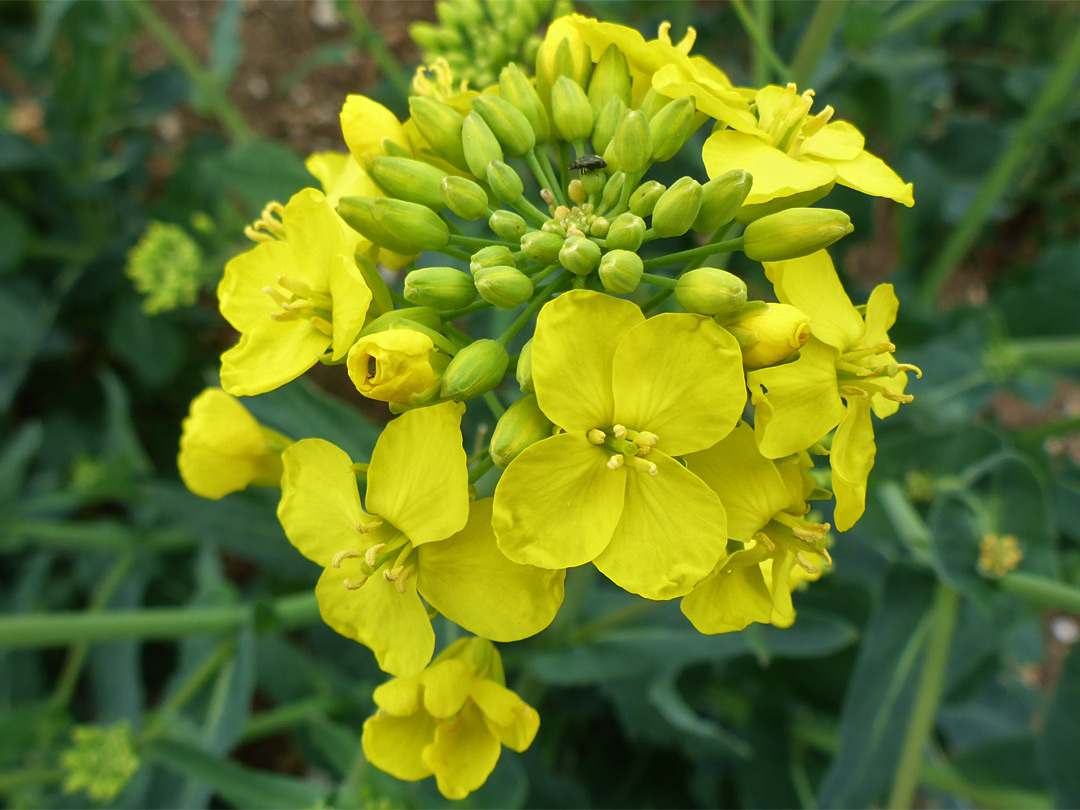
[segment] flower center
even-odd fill
[[[772,519],[755,537],[771,551],[777,544],[794,552],[797,563],[809,574],[820,573],[820,567],[809,559],[808,555],[813,554],[823,559],[826,567],[832,567],[832,560],[827,547],[827,533],[831,528],[830,524],[820,524],[809,521],[802,517],[783,511],[774,515]]]
[[[258,218],[250,225],[246,226],[244,232],[246,237],[257,243],[274,241],[284,238],[285,234],[284,228],[281,218],[285,208],[280,202],[270,201],[265,207]]]
[[[359,589],[373,576],[381,570],[383,579],[394,583],[399,593],[405,593],[407,580],[416,572],[416,563],[409,560],[413,550],[411,542],[403,532],[397,532],[387,543],[374,543],[364,551],[357,549],[346,549],[339,552],[332,558],[333,568],[340,569],[347,560],[356,560],[355,566],[359,568],[361,577],[355,581],[348,577],[343,580],[344,587],[349,590]],[[356,530],[362,535],[375,531],[383,525],[381,521],[370,525],[358,524]]]
[[[897,363],[889,358],[887,362],[881,362],[881,355],[895,351],[895,346],[887,341],[871,346],[857,347],[841,355],[837,363],[837,374],[841,395],[863,398],[880,395],[889,400],[904,403],[913,401],[913,397],[908,394],[897,393],[882,384],[885,378],[894,378],[902,372],[913,371],[919,379],[923,374],[917,366],[905,363]]]
[[[278,275],[276,287],[266,286],[263,290],[281,309],[270,314],[271,319],[279,322],[296,320],[302,318],[309,320],[315,327],[328,336],[332,337],[333,331],[331,320],[332,300],[329,293],[316,291],[302,280]]]
[[[773,146],[792,157],[798,157],[802,143],[808,138],[820,131],[830,120],[834,112],[832,106],[827,106],[820,112],[813,116],[809,115],[814,99],[814,90],[808,90],[799,95],[795,83],[788,83],[784,96],[776,108],[768,114],[763,115],[759,109],[759,126],[770,136]]]
[[[656,434],[646,431],[632,431],[619,423],[610,428],[610,433],[600,429],[591,429],[585,435],[592,445],[602,446],[611,452],[606,466],[613,471],[625,466],[644,472],[651,476],[657,475],[658,471],[656,464],[645,459],[660,439]]]

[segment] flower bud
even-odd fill
[[[591,139],[593,147],[598,153],[604,153],[610,144],[627,107],[621,98],[613,97],[598,111],[595,117]]]
[[[534,389],[532,377],[532,339],[530,338],[523,347],[519,355],[515,371],[515,376],[520,389],[524,393],[531,393]]]
[[[636,251],[642,244],[646,230],[646,224],[642,218],[630,212],[625,212],[614,219],[609,226],[607,235],[605,239],[606,244],[609,249],[618,249],[630,251]]]
[[[692,228],[699,233],[712,233],[731,222],[738,213],[751,189],[752,177],[742,169],[734,169],[707,182],[703,187],[702,206]]]
[[[738,339],[743,350],[744,365],[748,368],[760,368],[782,362],[801,348],[809,339],[811,333],[810,318],[804,313],[792,305],[772,303],[764,312],[757,310],[750,316],[736,320],[728,328]]]
[[[494,161],[502,161],[504,155],[498,140],[483,118],[474,111],[465,117],[462,128],[462,143],[465,160],[471,173],[481,180],[486,181],[488,164]]]
[[[648,164],[651,154],[651,140],[649,122],[644,114],[636,110],[629,110],[623,114],[610,146],[613,151],[614,167],[631,174],[640,171]]]
[[[412,271],[406,275],[404,283],[404,296],[407,301],[419,305],[445,310],[452,310],[467,306],[475,300],[476,290],[472,279],[468,274],[450,267],[428,267]]]
[[[651,215],[657,203],[667,189],[662,183],[652,180],[641,184],[632,194],[629,201],[630,212],[640,217],[646,217]]]
[[[692,133],[695,113],[695,103],[693,98],[685,97],[670,101],[648,122],[651,135],[652,160],[658,162],[669,160],[680,150]]]
[[[359,338],[378,332],[384,331],[403,321],[409,321],[409,326],[419,327],[421,331],[438,334],[434,331],[440,329],[442,324],[439,314],[434,308],[419,306],[391,310],[369,322],[360,333]]]
[[[493,432],[489,449],[490,454],[497,468],[504,469],[527,447],[552,435],[553,425],[539,408],[535,395],[530,394],[517,400],[510,406],[499,420]]]
[[[636,253],[626,250],[611,250],[602,257],[599,269],[599,275],[604,288],[608,292],[614,294],[627,294],[633,292],[638,286],[644,269],[642,260]]]
[[[463,177],[450,175],[444,178],[440,186],[440,191],[447,207],[455,214],[467,220],[476,220],[486,215],[488,210],[488,198],[486,192],[476,183]]]
[[[536,136],[527,118],[508,101],[490,94],[473,97],[470,102],[473,109],[480,115],[490,128],[507,154],[514,159],[520,157],[535,146]]]
[[[589,74],[592,67],[591,53],[587,44],[579,36],[572,39],[565,37],[553,46],[546,40],[539,50],[537,56],[536,73],[539,93],[543,99],[545,94],[540,86],[546,86],[548,92],[560,76],[570,77],[580,85],[587,86]]]
[[[478,250],[470,257],[470,271],[475,275],[479,269],[498,266],[517,267],[512,254],[507,246],[493,245]]]
[[[450,362],[443,375],[440,393],[443,398],[462,401],[481,396],[494,388],[501,382],[509,363],[509,357],[504,347],[495,340],[481,339],[460,350]]]
[[[559,253],[564,242],[564,237],[554,233],[531,231],[521,238],[520,245],[525,257],[531,261],[545,266],[556,263],[559,258]]]
[[[682,177],[666,190],[657,202],[652,214],[651,226],[658,238],[680,236],[688,231],[696,219],[700,210],[703,194],[702,186],[693,178]]]
[[[651,86],[636,107],[650,120],[671,100],[668,97],[658,94]]]
[[[394,252],[398,252],[397,248],[390,245],[400,246],[398,241],[375,221],[373,213],[375,199],[366,197],[342,197],[336,210],[349,227],[361,234],[376,245],[386,248]],[[402,250],[403,255],[412,255],[407,251]]]
[[[516,64],[512,63],[502,69],[499,82],[501,97],[505,99],[521,112],[529,122],[535,134],[537,142],[543,143],[550,139],[550,124],[547,112],[540,98],[532,84]]]
[[[489,228],[502,239],[511,242],[518,242],[528,232],[528,227],[524,218],[517,214],[500,208],[494,212],[488,220]]]
[[[605,208],[613,208],[619,201],[626,183],[626,176],[624,172],[620,171],[615,171],[607,180],[604,187],[602,195],[602,203]]]
[[[594,69],[588,85],[588,97],[595,112],[599,112],[613,97],[622,100],[624,108],[630,105],[632,81],[626,57],[613,42],[606,48]]]
[[[601,194],[606,183],[606,176],[604,172],[599,170],[591,170],[583,173],[579,181],[581,184],[586,196],[591,196]]]
[[[593,127],[594,114],[588,98],[581,86],[565,76],[559,78],[552,87],[551,98],[552,121],[555,133],[561,140],[577,143],[589,137]]]
[[[597,217],[589,224],[588,231],[590,236],[600,238],[604,238],[608,232],[610,227],[610,223],[605,217]]]
[[[439,385],[441,374],[451,358],[436,349],[433,340],[423,332],[400,325],[393,328],[361,337],[349,352],[346,363],[348,374],[358,391],[367,398],[391,403],[408,404],[419,402],[434,394]]]
[[[422,136],[431,146],[435,153],[460,169],[468,168],[464,157],[461,134],[464,117],[461,113],[442,102],[427,96],[410,96],[409,103],[411,118]]]
[[[743,253],[749,258],[759,262],[788,260],[803,257],[829,246],[854,230],[848,215],[841,210],[820,208],[792,208],[754,220],[745,228]]]
[[[566,269],[574,274],[584,276],[590,273],[598,267],[601,256],[601,249],[596,243],[583,236],[577,236],[566,239],[559,253],[559,263]]]
[[[496,307],[507,309],[516,308],[530,299],[533,293],[533,286],[530,278],[519,270],[509,266],[480,267],[474,272],[475,285],[482,298]]]
[[[514,169],[502,161],[493,161],[487,168],[487,181],[496,199],[505,204],[513,204],[522,196],[524,188],[522,179]]]
[[[424,250],[437,250],[445,246],[449,240],[449,230],[446,222],[429,208],[415,203],[389,198],[378,198],[372,207],[372,214],[376,223],[397,242],[398,246],[384,245],[395,252],[407,255],[418,253]]]
[[[407,158],[377,156],[371,161],[370,170],[371,176],[390,196],[423,205],[438,211],[446,206],[440,187],[441,183],[446,176],[446,172],[436,167],[418,160]]]
[[[675,288],[675,297],[680,307],[688,312],[712,316],[723,315],[735,312],[746,302],[747,288],[744,281],[731,273],[718,268],[704,267],[683,273],[679,278]]]
[[[584,186],[581,179],[575,178],[568,183],[567,195],[571,202],[578,204],[584,203],[587,196]],[[584,173],[587,177],[589,172]]]

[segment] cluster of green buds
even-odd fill
[[[203,253],[195,239],[181,225],[152,221],[137,243],[129,252],[125,273],[132,281],[137,291],[144,296],[143,309],[149,316],[193,305],[203,282]]]
[[[61,756],[61,763],[64,773],[64,789],[66,793],[85,792],[94,802],[103,803],[111,801],[122,791],[138,768],[139,763],[130,726],[126,722],[107,727],[92,725],[76,726],[72,732],[72,746]]]

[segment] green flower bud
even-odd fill
[[[588,231],[590,236],[600,238],[604,238],[610,229],[610,223],[605,217],[596,217],[589,225]]]
[[[650,120],[671,100],[667,97],[659,94],[650,87],[636,108],[641,111]]]
[[[744,281],[731,273],[718,268],[703,267],[685,273],[679,277],[675,289],[675,296],[679,306],[688,312],[713,316],[722,316],[736,311],[746,303],[747,295],[747,288]]]
[[[567,238],[559,252],[559,263],[566,269],[575,274],[583,276],[587,275],[598,267],[601,257],[601,249],[596,243],[583,236]]]
[[[586,171],[579,180],[586,195],[596,195],[601,193],[606,182],[606,174],[601,170]]]
[[[522,196],[524,188],[522,179],[514,169],[502,161],[493,161],[487,168],[487,181],[495,197],[504,204],[513,204]]]
[[[486,192],[476,183],[460,176],[446,176],[440,184],[440,190],[446,205],[455,214],[467,220],[476,220],[487,214],[488,208],[488,198]]]
[[[533,262],[546,266],[556,263],[559,258],[559,253],[564,242],[564,237],[558,234],[541,231],[532,231],[524,235],[520,241],[521,250],[526,258]]]
[[[474,274],[476,288],[484,300],[497,307],[508,309],[513,309],[529,300],[533,293],[533,286],[530,278],[519,270],[509,266],[479,267]]]
[[[591,54],[588,45],[579,39],[573,43],[567,38],[563,38],[556,49],[554,57],[554,70],[549,79],[552,88],[560,77],[568,77],[581,86],[587,86],[589,77],[592,67]]]
[[[702,206],[692,228],[699,233],[712,233],[731,222],[738,213],[751,189],[752,177],[742,169],[736,169],[725,173],[707,182],[703,187]]]
[[[630,211],[640,217],[646,217],[651,215],[657,203],[666,190],[664,184],[651,180],[640,185],[632,194],[629,201]]]
[[[417,46],[426,52],[432,52],[440,49],[440,33],[441,29],[437,26],[427,21],[419,21],[411,24],[408,30],[409,36]]]
[[[651,135],[652,160],[658,162],[669,160],[680,150],[692,133],[696,107],[693,98],[685,97],[670,101],[648,122]]]
[[[518,214],[501,209],[494,212],[488,220],[489,228],[502,239],[512,242],[518,242],[528,232],[528,226],[525,220]]]
[[[524,393],[531,393],[534,389],[532,377],[532,339],[530,338],[523,347],[519,355],[516,367],[515,374],[520,390]]]
[[[614,207],[618,202],[622,194],[626,181],[626,174],[621,171],[617,171],[609,176],[605,184],[602,195],[602,203],[604,207],[609,208]]]
[[[759,262],[780,261],[802,257],[826,248],[854,230],[848,215],[841,210],[820,208],[793,208],[762,217],[750,223],[745,229],[743,251],[748,258]]]
[[[564,141],[578,143],[589,137],[592,131],[594,116],[592,107],[584,90],[574,81],[564,76],[559,78],[552,88],[551,99],[552,120],[555,133]]]
[[[507,154],[514,158],[520,157],[533,148],[536,143],[536,136],[527,118],[508,101],[493,95],[487,94],[473,97],[470,103],[474,111],[478,113],[488,125]]]
[[[614,219],[609,226],[605,240],[609,249],[618,249],[630,251],[636,251],[642,244],[646,230],[646,224],[642,218],[630,212],[625,212]]]
[[[402,250],[389,246],[392,251],[407,255],[418,253],[424,250],[437,250],[445,246],[449,240],[449,229],[445,221],[429,208],[412,202],[387,198],[378,198],[371,209],[376,223],[388,234],[395,239]]]
[[[404,296],[407,301],[422,306],[445,310],[456,309],[467,306],[475,300],[477,292],[472,279],[468,274],[450,267],[428,267],[412,271],[406,275],[404,283]]]
[[[658,237],[670,237],[682,235],[688,231],[698,216],[702,202],[703,192],[702,186],[693,178],[682,177],[666,190],[657,202],[652,214],[652,229]]]
[[[512,63],[502,69],[499,80],[501,96],[523,113],[529,122],[535,134],[537,142],[543,143],[550,139],[550,124],[547,112],[540,98],[532,84],[516,64]]]
[[[588,97],[595,112],[599,112],[611,98],[619,98],[625,107],[629,107],[631,100],[631,88],[632,82],[627,61],[621,50],[613,43],[606,48],[595,68],[588,85]]]
[[[599,269],[599,275],[604,288],[608,292],[614,294],[627,294],[633,292],[639,285],[644,268],[642,260],[636,253],[626,250],[611,250],[602,257]]]
[[[638,172],[648,164],[651,154],[651,140],[649,122],[644,114],[636,110],[628,110],[623,115],[610,146],[613,150],[614,165],[619,169],[628,173]]]
[[[460,350],[450,362],[443,375],[440,391],[441,398],[463,401],[479,397],[495,388],[501,382],[508,366],[509,358],[504,347],[495,340],[481,339]]]
[[[552,435],[553,425],[539,408],[535,395],[528,395],[517,400],[510,406],[499,420],[492,435],[489,452],[497,467],[504,469],[527,447]]]
[[[472,174],[478,178],[486,181],[488,164],[494,161],[503,161],[503,152],[498,140],[490,128],[474,110],[465,117],[462,128],[462,141],[465,160]]]
[[[738,222],[746,224],[762,217],[792,208],[800,208],[809,207],[829,194],[835,186],[835,182],[831,182],[822,187],[757,204],[749,205],[743,205],[736,217]]]
[[[568,183],[567,195],[572,203],[579,204],[584,203],[587,196],[582,179],[575,178]],[[586,172],[586,177],[591,172]]]
[[[433,98],[425,96],[410,96],[409,105],[411,117],[421,135],[428,141],[435,153],[460,169],[467,169],[463,150],[461,134],[464,116],[444,103]]]
[[[371,176],[390,196],[423,205],[438,211],[446,206],[440,187],[441,182],[446,176],[446,172],[436,167],[418,160],[407,158],[377,156],[371,161],[370,170]]]
[[[809,339],[811,332],[810,319],[805,313],[791,305],[772,303],[763,311],[756,309],[747,317],[739,318],[727,327],[738,340],[743,351],[744,366],[748,368],[761,368],[782,362],[800,349]]]
[[[517,267],[511,252],[506,246],[498,245],[484,247],[472,254],[470,261],[470,271],[475,275],[478,269],[499,266]]]
[[[619,97],[611,97],[597,113],[595,117],[591,139],[593,147],[598,153],[604,153],[610,144],[627,107],[626,103]]]
[[[565,239],[567,232],[564,225],[560,220],[552,218],[546,221],[541,227],[541,231],[545,233],[557,234],[557,235]]]
[[[337,210],[339,214],[348,225],[364,236],[374,244],[405,256],[416,254],[427,248],[419,247],[409,233],[403,236],[399,229],[391,230],[375,217],[377,203],[389,201],[387,198],[345,197],[340,200]],[[403,201],[391,201],[418,208],[446,227],[444,222],[428,208]],[[437,233],[438,225],[429,222],[428,234]],[[446,238],[439,247],[444,246],[449,237],[448,228]]]

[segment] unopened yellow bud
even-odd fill
[[[571,202],[578,204],[584,203],[587,196],[584,186],[581,179],[576,178],[570,181],[567,190],[567,194]]]
[[[524,218],[517,214],[503,209],[498,209],[488,219],[489,228],[502,239],[511,242],[518,242],[528,232],[528,227]]]
[[[680,179],[664,192],[657,202],[652,214],[651,222],[654,233],[660,237],[671,237],[683,235],[691,228],[700,211],[703,195],[703,188],[696,180],[687,176]]]
[[[524,235],[520,241],[521,250],[526,258],[533,262],[544,265],[550,265],[557,262],[565,238],[557,234],[543,231],[532,231]]]
[[[492,161],[503,161],[503,151],[498,140],[491,129],[480,115],[474,111],[465,117],[462,128],[462,143],[465,161],[473,175],[482,180],[486,181],[488,166]]]
[[[604,154],[612,140],[624,113],[627,109],[627,105],[621,98],[616,96],[609,99],[596,114],[591,137],[593,148],[599,153]]]
[[[596,243],[583,236],[574,236],[565,240],[559,253],[559,263],[566,269],[572,273],[583,276],[587,275],[598,267],[601,257],[601,249]]]
[[[667,189],[662,183],[652,180],[641,184],[630,196],[629,205],[630,211],[639,217],[646,217],[651,215],[657,203]]]
[[[507,100],[489,94],[473,97],[470,102],[473,109],[480,115],[490,128],[507,154],[514,158],[520,157],[533,148],[536,143],[536,136],[527,118]]]
[[[475,275],[479,269],[500,266],[517,267],[512,254],[507,246],[496,245],[483,248],[475,252],[470,259],[470,271]]]
[[[848,215],[841,210],[820,208],[793,208],[762,217],[750,223],[745,229],[743,251],[748,258],[760,262],[789,260],[806,256],[831,245],[854,230]]]
[[[594,69],[588,85],[588,97],[595,112],[599,112],[612,98],[619,98],[625,107],[631,103],[631,89],[632,81],[626,57],[616,45],[613,43],[606,48]]]
[[[463,177],[455,176],[446,176],[440,184],[440,192],[446,205],[454,214],[468,220],[476,220],[486,215],[488,210],[488,198],[486,192],[476,183]]]
[[[520,388],[523,393],[531,393],[534,389],[532,375],[532,339],[530,338],[522,348],[517,361],[515,372],[515,376]]]
[[[513,204],[522,196],[524,188],[522,179],[514,169],[504,162],[500,161],[493,161],[487,168],[486,179],[496,199],[505,204]]]
[[[512,63],[501,70],[499,83],[501,96],[522,112],[529,122],[535,134],[537,142],[542,143],[550,140],[550,124],[547,112],[540,98],[532,84],[516,64]]]
[[[585,92],[579,84],[565,76],[559,78],[552,87],[551,98],[552,119],[555,134],[562,140],[576,143],[588,138],[592,131],[594,116],[593,109]]]
[[[446,172],[422,161],[409,158],[377,156],[371,161],[370,172],[372,177],[390,196],[426,206],[437,211],[445,207],[445,203],[441,190],[441,183],[446,176]]]
[[[623,295],[633,292],[639,285],[644,268],[642,260],[636,253],[626,250],[610,250],[602,257],[599,269],[599,275],[605,290],[610,293]]]
[[[636,251],[642,244],[646,230],[646,224],[642,218],[630,212],[625,212],[614,219],[609,226],[607,235],[605,239],[608,248],[632,251]]]
[[[712,233],[731,222],[737,215],[751,189],[752,179],[748,173],[740,169],[734,169],[709,181],[703,187],[703,196],[701,208],[692,229],[701,233]]]
[[[447,367],[443,377],[440,393],[443,398],[463,401],[481,396],[496,387],[502,379],[508,366],[509,358],[504,347],[496,341],[488,339],[481,339],[460,350]]]
[[[760,368],[777,364],[787,359],[804,345],[811,335],[810,318],[804,313],[792,305],[771,303],[765,311],[757,310],[747,317],[737,319],[727,327],[738,338],[743,351],[744,365],[748,368]]]
[[[685,97],[668,102],[649,122],[651,137],[652,161],[659,162],[669,160],[681,149],[693,131],[693,124],[696,110],[693,98]]]
[[[609,149],[613,160],[613,167],[628,173],[638,172],[647,165],[651,156],[651,138],[648,118],[638,110],[628,110],[623,114]]]
[[[467,169],[464,154],[461,135],[464,116],[459,112],[446,104],[431,97],[423,96],[410,96],[409,101],[411,119],[416,125],[421,134],[428,142],[436,154],[460,169]]]
[[[492,435],[489,452],[497,467],[504,469],[527,447],[543,439],[550,437],[553,425],[539,408],[535,395],[530,394],[519,399],[510,406],[499,420]]]
[[[407,301],[423,306],[446,310],[456,309],[467,306],[475,300],[476,289],[469,274],[450,267],[428,267],[412,271],[406,275],[404,283],[404,296]]]
[[[480,267],[474,273],[475,285],[482,298],[496,307],[513,309],[532,298],[533,286],[530,278],[516,268],[508,266]]]
[[[449,356],[437,350],[432,339],[426,333],[405,327],[399,327],[361,337],[349,352],[346,364],[349,376],[360,393],[367,398],[391,403],[408,404],[419,402],[433,395],[438,387],[441,374],[449,362]]]
[[[685,273],[679,277],[675,289],[675,296],[679,305],[688,312],[713,316],[722,316],[735,312],[746,303],[747,289],[745,282],[733,274],[722,269],[710,267],[702,267]]]

